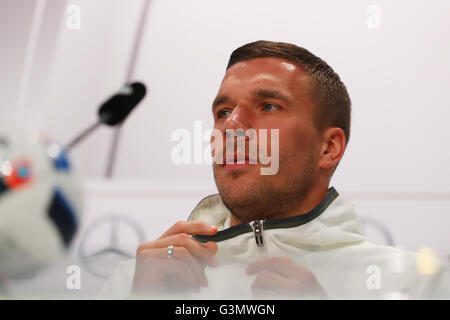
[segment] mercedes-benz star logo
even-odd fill
[[[98,277],[107,278],[111,275],[118,262],[129,259],[135,258],[136,250],[139,245],[145,241],[145,234],[143,229],[139,226],[137,222],[125,215],[113,214],[103,216],[94,220],[86,230],[81,240],[79,247],[79,256],[82,263],[86,270]]]

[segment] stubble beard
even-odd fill
[[[257,175],[253,180],[242,181],[249,172],[241,171],[237,171],[229,172],[226,183],[222,183],[219,178],[216,165],[213,168],[215,181],[223,202],[229,211],[238,219],[243,223],[249,222],[254,220],[271,219],[285,216],[285,214],[293,211],[301,202],[305,198],[313,183],[313,178],[314,162],[312,158],[306,160],[303,165],[299,164],[296,169],[301,165],[303,170],[290,170],[290,168],[295,168],[292,163],[289,167],[287,161],[280,160],[278,175]]]

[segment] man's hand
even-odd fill
[[[325,292],[312,272],[301,266],[294,264],[290,258],[286,257],[284,258],[270,258],[258,261],[251,264],[247,267],[247,274],[252,275],[257,274],[252,286],[252,294],[259,296],[274,296],[278,295],[285,296],[289,296],[293,298],[300,297],[327,298]]]
[[[207,265],[213,267],[217,265],[217,261],[214,256],[218,248],[216,242],[201,243],[189,236],[194,234],[211,235],[217,233],[218,229],[215,227],[203,222],[184,222],[180,221],[167,230],[163,235],[154,241],[147,242],[140,245],[137,250],[135,274],[133,284],[133,293],[155,294],[168,293],[185,293],[198,292],[201,287],[206,287],[208,283],[204,270]],[[168,246],[174,246],[171,260],[168,256]]]

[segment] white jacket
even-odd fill
[[[432,268],[429,274],[421,274],[417,272],[418,255],[398,248],[372,244],[363,236],[362,225],[355,213],[352,204],[346,200],[332,187],[323,201],[308,213],[286,218],[274,219],[242,224],[230,228],[230,214],[218,194],[207,197],[200,202],[190,215],[188,221],[203,221],[218,227],[220,232],[212,236],[193,236],[201,242],[216,241],[219,249],[216,256],[219,261],[219,266],[215,268],[207,267],[205,271],[209,282],[209,287],[202,289],[200,293],[192,295],[188,298],[210,299],[219,298],[247,299],[251,298],[251,284],[256,276],[248,276],[245,271],[247,265],[257,260],[268,257],[290,257],[292,261],[312,271],[330,298],[335,299],[355,298],[360,299],[419,298],[450,298],[450,271],[448,266],[437,260],[428,261]],[[130,297],[135,264],[135,260],[129,260],[119,264],[102,290],[102,298],[122,299]]]

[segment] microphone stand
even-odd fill
[[[71,149],[75,146],[88,135],[96,129],[103,123],[101,122],[103,121],[99,120],[98,121],[90,126],[84,130],[82,132],[66,145],[64,149],[66,150],[70,150]]]

